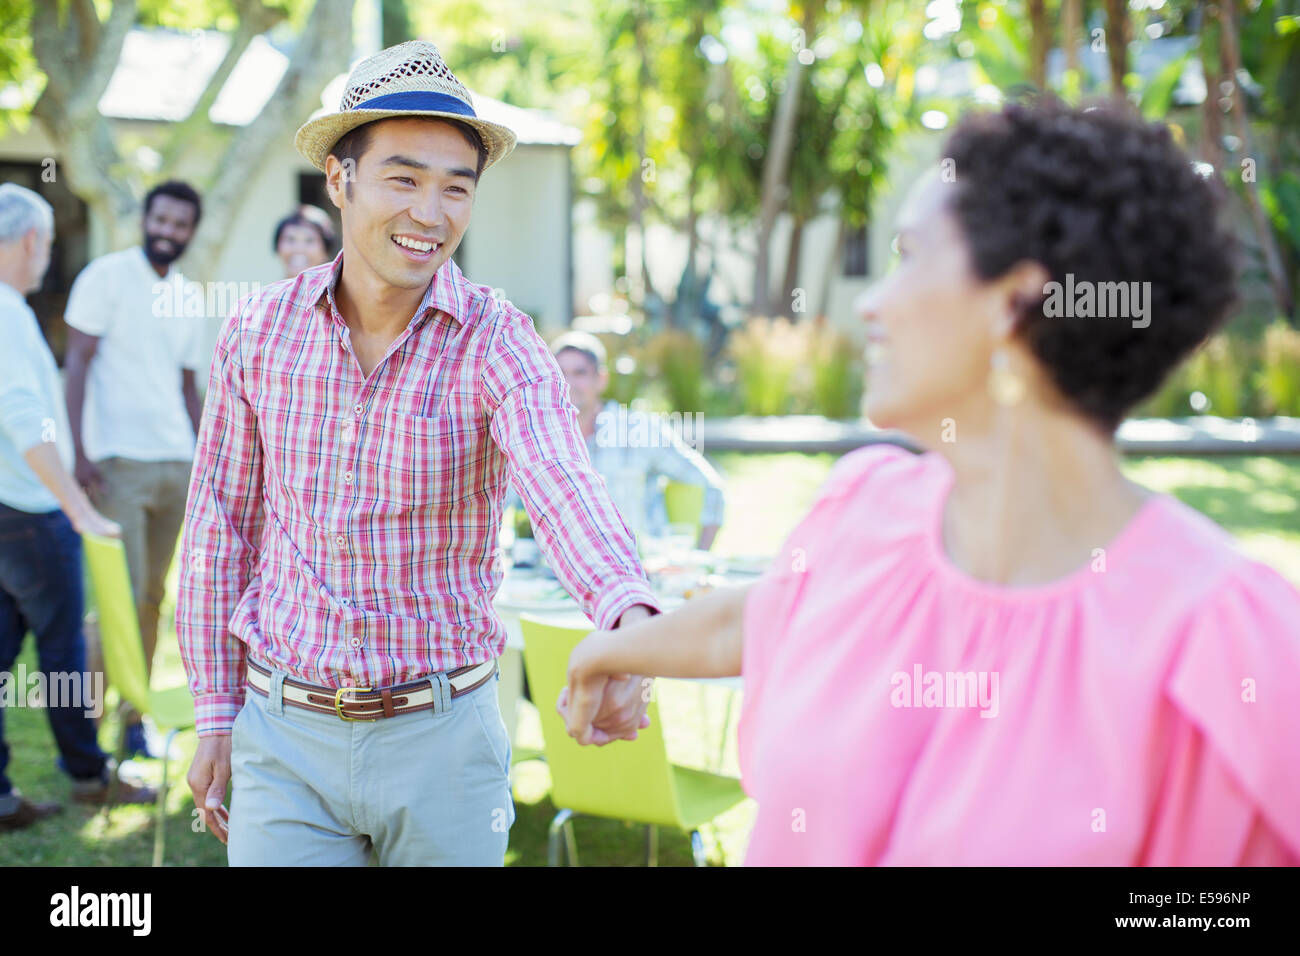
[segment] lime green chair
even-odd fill
[[[176,734],[195,725],[193,701],[187,685],[181,685],[160,690],[150,688],[124,547],[119,539],[83,534],[83,545],[88,575],[98,609],[100,641],[107,680],[140,714],[150,716],[157,728],[168,731],[163,757],[162,778],[157,807],[153,865],[162,866],[165,838],[165,806],[168,789],[168,756]],[[126,728],[123,722],[118,750],[119,763],[125,753]],[[116,788],[116,775],[112,785]]]
[[[579,815],[625,820],[647,825],[647,866],[657,861],[658,826],[673,827],[689,833],[696,866],[708,865],[698,828],[745,799],[738,779],[674,765],[668,761],[657,703],[649,701],[650,726],[633,741],[617,741],[603,747],[581,746],[570,737],[554,703],[567,681],[568,659],[573,648],[589,631],[557,626],[521,615],[525,666],[541,719],[546,759],[552,777],[552,799],[559,811],[549,827],[548,864],[558,866],[561,835],[563,835],[569,865],[578,865],[572,819]]]
[[[669,524],[688,524],[695,527],[697,535],[700,527],[704,501],[704,487],[671,480],[665,484],[663,492],[665,511]]]

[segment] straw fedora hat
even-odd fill
[[[485,170],[510,153],[516,144],[516,135],[504,126],[478,118],[472,105],[470,94],[445,64],[434,44],[426,41],[408,41],[383,50],[359,62],[349,76],[338,111],[314,117],[298,129],[295,139],[296,149],[316,167],[323,171],[328,153],[343,135],[364,124],[392,117],[427,117],[459,120],[477,129],[487,150]]]

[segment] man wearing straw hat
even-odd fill
[[[506,638],[491,601],[501,579],[497,539],[508,473],[515,472],[540,545],[567,589],[599,627],[619,626],[659,611],[635,555],[632,537],[590,464],[563,375],[529,317],[465,278],[451,258],[470,220],[478,177],[515,146],[510,130],[476,117],[469,95],[429,42],[393,46],[356,65],[337,111],[306,122],[295,137],[298,150],[326,174],[328,191],[342,218],[342,250],[335,260],[268,287],[238,304],[218,339],[188,501],[176,625],[195,703],[200,744],[188,777],[194,800],[234,865],[502,864],[514,811],[508,779],[510,748],[497,705],[496,662]],[[609,681],[598,722],[600,742],[635,736],[646,711],[639,676]],[[220,804],[229,780],[233,787],[229,812]]]

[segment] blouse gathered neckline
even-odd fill
[[[946,476],[938,486],[937,501],[925,537],[927,555],[934,569],[951,585],[988,600],[1015,604],[1049,600],[1096,582],[1097,575],[1090,561],[1054,580],[1036,585],[1008,585],[982,580],[959,566],[948,553],[944,540],[944,523],[948,503],[956,478],[944,460]],[[1108,561],[1124,554],[1140,536],[1147,524],[1165,507],[1167,495],[1151,492],[1117,534],[1108,543],[1099,546]]]

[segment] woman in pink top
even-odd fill
[[[1118,466],[1112,435],[1120,420],[1221,322],[1232,302],[1232,245],[1212,183],[1198,176],[1165,130],[1108,107],[1079,112],[1049,101],[967,118],[949,140],[940,169],[911,193],[900,220],[898,267],[859,301],[871,346],[868,413],[875,424],[904,430],[932,451],[918,456],[888,445],[865,448],[842,458],[768,573],[749,588],[718,592],[630,628],[592,634],[575,650],[560,708],[578,741],[594,741],[590,723],[608,675],[630,672],[683,678],[743,674],[745,689],[739,734],[743,783],[760,807],[746,858],[750,864],[1190,865],[1297,864],[1300,855],[1300,595],[1274,571],[1239,554],[1225,531],[1178,501],[1128,482]]]

